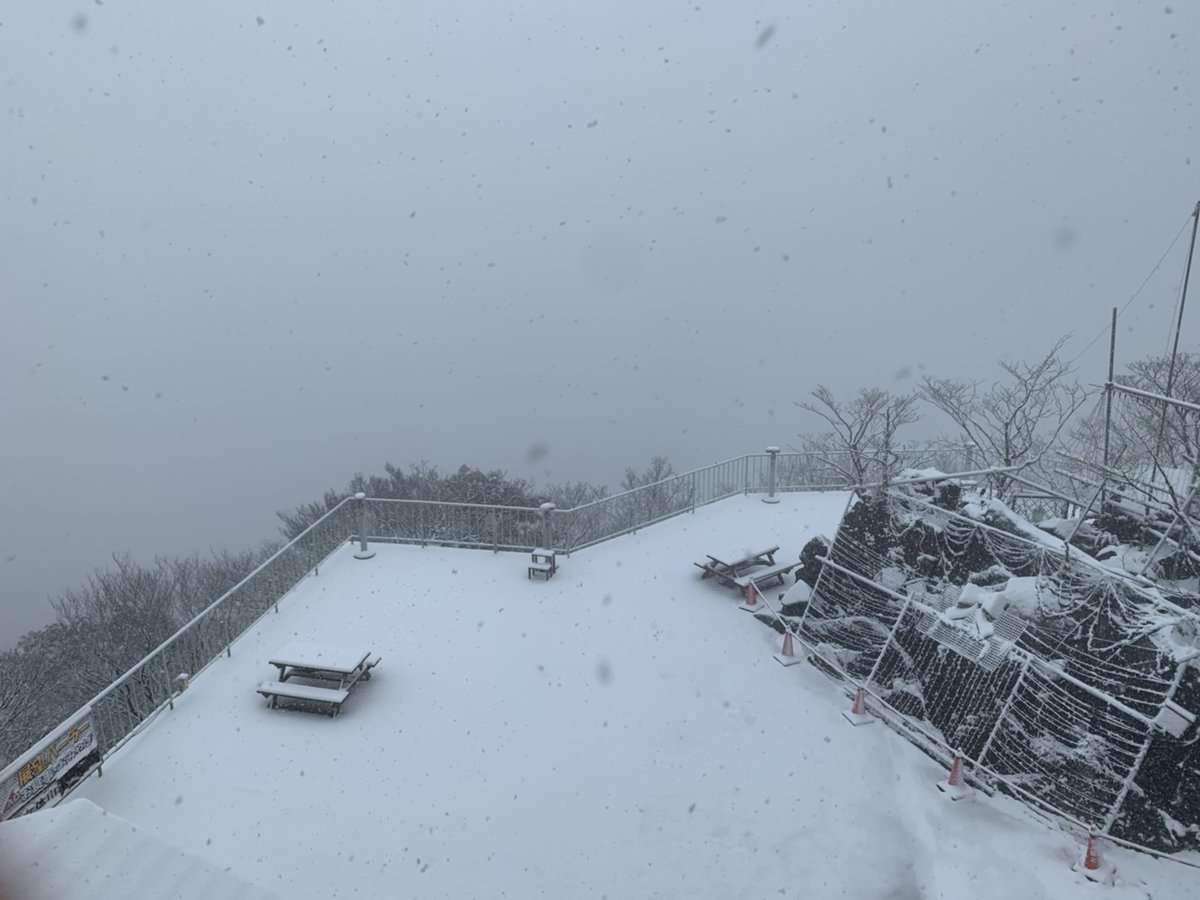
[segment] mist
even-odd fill
[[[1060,3],[978,10],[962,4],[618,3],[244,3],[44,2],[0,12],[0,279],[0,586],[5,614],[0,647],[53,617],[47,601],[126,550],[137,559],[247,546],[277,535],[276,513],[389,463],[467,464],[548,482],[581,479],[615,486],[623,470],[663,453],[682,471],[820,430],[795,404],[820,382],[843,394],[871,384],[908,391],[922,375],[991,378],[997,360],[1036,358],[1065,333],[1082,381],[1105,380],[1110,309],[1121,306],[1118,360],[1164,352],[1182,277],[1187,219],[1199,193],[1195,154],[1200,8],[1184,4]]]

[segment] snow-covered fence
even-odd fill
[[[356,509],[352,499],[345,500],[274,555],[93,700],[90,706],[102,756],[107,755],[156,710],[172,702],[175,676],[180,672],[196,673],[232,644],[237,638],[356,531]]]
[[[751,482],[751,476],[757,474],[759,455],[748,455],[687,472],[567,510],[554,510],[551,515],[556,549],[572,552],[641,528],[727,497],[753,490],[766,490],[766,465],[762,466],[762,482]]]
[[[567,510],[496,506],[442,502],[346,498],[119,678],[69,720],[0,772],[0,784],[28,788],[29,796],[0,809],[0,818],[42,806],[96,767],[157,712],[174,703],[181,673],[197,674],[334,551],[349,540],[359,540],[364,509],[368,541],[527,551],[543,544],[547,514],[554,550],[573,552],[736,494],[768,492],[771,454],[763,452],[734,458]],[[836,454],[777,453],[777,491],[843,489],[849,485],[838,470]],[[46,760],[62,759],[62,733],[75,734],[80,721],[94,738],[94,747],[61,771]],[[900,450],[898,458],[913,466],[937,466],[949,472],[963,467],[937,450]]]
[[[738,457],[667,478],[570,509],[553,509],[550,514],[554,550],[570,553],[737,494],[769,491],[771,454],[765,452]],[[366,499],[368,541],[479,548],[500,551],[527,551],[543,544],[541,509],[417,500]],[[821,453],[781,453],[777,455],[776,491],[835,490],[850,486],[841,472],[842,459],[837,451]],[[938,467],[945,471],[960,471],[966,454],[958,448],[944,449],[903,449],[894,451],[897,465]]]
[[[99,765],[139,727],[161,709],[173,703],[180,673],[196,674],[217,657],[294,586],[356,532],[356,504],[350,498],[334,508],[212,604],[92,700],[68,721],[74,734],[83,722],[95,743],[88,753],[72,759],[70,767],[55,772],[55,778],[36,785],[33,778],[61,755],[62,728],[57,729],[0,772],[0,785],[15,784],[25,788],[34,783],[40,790],[36,796],[23,797],[20,805],[5,803],[0,810],[0,818],[31,811],[60,796],[63,791]]]
[[[1163,784],[1155,768],[1189,753],[1180,741],[1200,703],[1200,680],[1193,665],[1200,619],[1129,576],[1109,570],[1050,535],[1024,525],[1001,504],[970,516],[906,492],[892,491],[882,502],[860,503],[846,515],[828,552],[798,632],[828,670],[865,689],[888,714],[883,717],[914,742],[950,757],[956,750],[972,761],[977,775],[1053,812],[1143,844],[1161,827]]]
[[[842,490],[852,486],[843,473],[845,453],[827,452],[760,453],[746,455],[704,467],[568,510],[556,510],[552,513],[556,548],[566,552],[575,551],[734,495],[746,493],[766,493],[770,488],[771,456],[776,455],[776,492]],[[935,467],[948,472],[964,470],[971,454],[962,448],[923,448],[893,450],[897,467]]]
[[[368,499],[364,501],[367,511],[367,541],[512,551],[524,551],[540,545],[542,514],[538,508],[517,507],[416,500]]]
[[[847,474],[853,469],[850,451],[827,450],[818,452],[801,452],[780,454],[778,464],[779,491],[842,490],[853,485]],[[946,472],[961,472],[973,469],[976,461],[973,449],[964,445],[926,448],[892,448],[887,455],[889,472],[885,472],[881,460],[867,467],[870,482],[880,482],[906,468],[936,468]],[[757,459],[751,483],[757,485],[766,484],[763,465]],[[883,454],[870,451],[863,454],[870,458],[882,458]]]
[[[1017,491],[1010,496],[1008,503],[1017,514],[1033,523],[1038,523],[1051,518],[1066,518],[1070,513],[1070,502],[1060,497],[1047,492],[1025,491]]]

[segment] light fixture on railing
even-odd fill
[[[764,449],[769,456],[768,487],[768,493],[766,497],[762,498],[763,502],[772,504],[780,502],[776,494],[776,462],[780,449],[778,446],[770,446]]]

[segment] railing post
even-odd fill
[[[1016,681],[1010,691],[983,746],[980,751],[976,760],[976,767],[982,767],[985,763],[986,757],[991,748],[1001,726],[1008,715],[1015,698],[1021,690],[1032,663],[1032,656],[1026,654],[1022,668]]]
[[[1140,771],[1155,736],[1154,729],[1150,728],[1147,732],[1146,736],[1133,763],[1130,767],[1123,784],[1107,814],[1103,826],[1103,831],[1108,834],[1115,825],[1122,806]],[[1181,683],[1188,664],[1184,663],[1178,666],[1173,680],[1160,706],[1160,711],[1173,699]]]
[[[912,603],[912,596],[908,595],[905,600],[895,622],[890,630],[866,679],[862,686],[869,688],[874,680],[883,659],[889,646],[894,642],[895,636],[907,613]]]
[[[371,559],[376,555],[374,550],[368,550],[367,539],[367,506],[365,493],[359,492],[354,495],[359,504],[358,515],[358,528],[360,544],[359,550],[354,553],[354,558],[361,560]]]
[[[777,478],[777,471],[776,467],[777,459],[780,449],[778,446],[770,446],[764,449],[769,456],[768,487],[768,495],[761,500],[766,503],[778,503],[780,499],[776,496]]]
[[[545,550],[550,551],[554,551],[553,538],[553,533],[551,517],[552,511],[556,508],[554,503],[548,502],[541,504],[540,509],[542,517],[542,545]]]

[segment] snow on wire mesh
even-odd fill
[[[1183,677],[1188,651],[1173,632],[1194,633],[1195,617],[1066,547],[1062,540],[1028,526],[1001,503],[968,498],[961,511],[942,507],[910,492],[892,491],[883,500],[863,501],[849,511],[831,544],[799,633],[844,677],[865,687],[903,720],[902,733],[918,729],[948,751],[958,750],[999,783],[1059,813],[1112,830],[1155,734],[1155,723]]]

